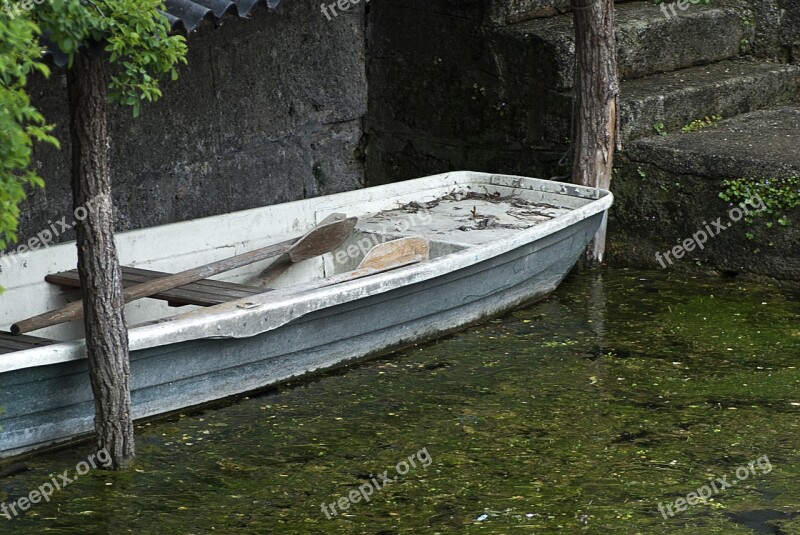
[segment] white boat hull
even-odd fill
[[[146,418],[265,388],[288,379],[431,338],[541,298],[553,291],[568,273],[594,235],[612,199],[608,192],[530,179],[468,173],[453,173],[384,187],[292,203],[297,213],[313,207],[316,222],[333,210],[352,212],[359,202],[366,212],[376,204],[386,207],[399,198],[413,198],[423,186],[433,185],[437,195],[456,185],[492,184],[504,192],[510,183],[519,191],[540,192],[555,203],[559,194],[576,200],[564,215],[483,246],[443,240],[443,255],[424,263],[313,291],[298,291],[290,287],[266,294],[263,300],[251,299],[197,310],[160,322],[130,328],[133,417]],[[0,403],[5,411],[0,417],[0,459],[88,434],[93,428],[94,403],[89,383],[82,339],[0,356]],[[335,270],[330,257],[307,269],[330,275]],[[233,274],[230,280],[247,280],[248,273]],[[275,212],[281,208],[269,207],[258,210]],[[120,240],[121,251],[127,238],[123,233]]]

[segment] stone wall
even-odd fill
[[[188,65],[182,67],[179,80],[163,84],[164,98],[156,104],[144,106],[141,117],[134,119],[130,109],[115,107],[112,116],[112,163],[118,231],[196,218],[362,187],[364,174],[362,127],[367,101],[363,9],[351,9],[328,22],[316,3],[286,1],[275,10],[257,9],[249,20],[226,17],[219,28],[207,25],[189,37]],[[19,239],[24,240],[66,215],[71,219],[70,152],[65,74],[56,72],[50,79],[33,82],[32,99],[50,121],[58,125],[55,133],[62,143],[61,151],[42,146],[35,152],[35,163],[47,187],[32,192],[23,209]],[[75,238],[71,231],[59,236],[59,241]]]
[[[468,169],[527,174],[544,177],[563,175],[567,169],[557,164],[567,147],[570,129],[572,60],[574,49],[570,17],[552,17],[569,11],[569,0],[428,0],[372,0],[368,17],[368,68],[369,90],[367,182],[374,185],[457,169]],[[724,29],[715,27],[713,17],[681,17],[681,24],[664,19],[658,7],[649,2],[618,1],[621,27],[632,7],[646,5],[653,26],[662,25],[661,31],[649,31],[650,41],[638,39],[643,27],[630,22],[622,32],[620,71],[625,78],[638,77],[691,65],[695,55],[700,65],[728,57],[729,40],[737,53],[750,51],[761,57],[800,61],[800,3],[796,0],[713,0],[712,6],[737,8],[725,12],[736,21],[726,20]],[[746,37],[727,30],[738,25]],[[692,16],[701,8],[692,6]]]
[[[554,68],[543,59],[516,49],[517,43],[499,30],[510,12],[502,1],[472,0],[465,1],[447,0],[371,0],[368,18],[367,42],[368,47],[369,110],[366,129],[368,135],[367,178],[369,185],[380,184],[458,169],[548,176],[548,165],[559,157],[550,149],[562,143],[543,137],[540,125],[549,106],[547,88]]]
[[[516,174],[546,178],[566,175],[567,168],[558,164],[570,144],[571,90],[573,83],[574,38],[568,0],[427,0],[371,0],[367,33],[369,94],[367,167],[367,183],[378,184],[460,169]],[[726,118],[796,102],[800,79],[794,67],[780,63],[800,61],[800,3],[796,0],[713,0],[710,7],[693,2],[676,17],[668,18],[653,1],[617,1],[618,64],[622,78],[622,103],[626,149],[639,137],[655,136],[658,123],[674,133],[694,119],[723,113]],[[682,172],[651,164],[647,157],[635,159],[627,151],[619,155],[612,188],[617,199],[609,227],[609,260],[629,267],[653,267],[655,254],[693,230],[694,220],[724,212],[725,206],[718,196],[723,178],[737,178],[733,170],[723,175],[718,167]],[[685,267],[700,265],[730,272],[750,272],[798,281],[796,230],[779,234],[754,229],[754,241],[746,237],[749,228],[740,225],[712,244]],[[710,154],[728,155],[729,142],[713,139],[713,143],[697,144]],[[796,153],[787,149],[777,159]]]
[[[493,22],[501,24],[518,22],[534,18],[550,16],[570,10],[570,0],[494,0],[490,2],[490,17]]]
[[[785,62],[800,63],[800,3],[795,0],[714,0],[715,4],[734,7],[740,11],[744,20],[755,29],[755,40],[750,52],[757,56],[775,59]]]

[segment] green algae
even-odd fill
[[[718,279],[609,270],[572,275],[550,299],[446,338],[239,401],[235,404],[137,427],[137,469],[123,475],[93,471],[13,521],[3,521],[4,533],[376,533],[800,533],[800,417],[800,303],[774,287]],[[71,468],[91,452],[87,445],[26,460],[32,470],[0,481],[0,499],[16,499],[48,480],[48,474]],[[657,506],[684,497],[716,476],[734,477],[737,468],[767,454],[773,470],[755,474],[705,501],[665,519]],[[427,468],[419,466],[329,520],[321,508],[362,485],[425,447],[433,460]]]

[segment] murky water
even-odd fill
[[[800,533],[800,296],[771,287],[712,278],[609,270],[572,275],[551,299],[428,345],[420,346],[220,408],[138,428],[137,470],[122,475],[93,470],[14,520],[0,519],[1,533],[558,533],[760,533]],[[76,464],[92,453],[89,445],[26,460],[29,470],[0,480],[0,501],[16,500],[67,470],[73,478]],[[688,493],[711,494],[698,501]]]

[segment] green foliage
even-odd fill
[[[180,62],[185,63],[186,46],[184,36],[171,35],[168,21],[158,10],[165,10],[163,0],[99,0],[84,3],[71,0],[51,0],[46,10],[41,7],[35,10],[35,15],[42,28],[50,32],[52,40],[72,59],[80,44],[88,41],[105,42],[110,61],[116,66],[111,83],[111,101],[132,106],[134,116],[139,116],[141,101],[154,101],[162,96],[158,79],[167,74],[174,80],[178,75],[176,66]]]
[[[745,37],[740,39],[739,44],[739,51],[741,55],[748,55],[752,50],[752,43],[749,39]]]
[[[707,116],[701,119],[697,119],[682,127],[682,133],[688,133],[700,130],[705,128],[718,126],[718,122],[722,120],[722,116],[717,115],[710,116],[712,117]]]
[[[17,10],[16,16],[10,18],[5,10],[0,11],[0,249],[4,249],[16,241],[20,202],[25,199],[25,186],[43,187],[43,181],[30,167],[34,141],[58,146],[58,141],[50,135],[52,127],[31,103],[26,88],[29,75],[35,71],[48,76],[50,71],[42,60],[42,48],[37,37],[43,32],[68,56],[70,66],[80,47],[89,42],[103,43],[113,67],[110,89],[111,102],[132,106],[134,117],[139,114],[142,101],[152,102],[162,96],[158,80],[166,75],[177,79],[176,64],[185,62],[186,46],[183,36],[171,35],[168,21],[162,13],[164,6],[163,0],[49,0],[44,3],[35,3],[29,11]]]
[[[657,133],[659,135],[665,138],[668,134],[665,124],[662,122],[658,122],[653,125],[654,129]]]
[[[34,171],[28,169],[34,142],[39,141],[58,145],[57,140],[48,134],[52,129],[38,110],[32,106],[25,88],[29,77],[34,71],[49,76],[49,69],[42,61],[42,49],[37,44],[39,29],[35,23],[23,16],[10,20],[3,17],[0,21],[0,251],[15,242],[19,211],[18,205],[25,197],[25,185],[42,186],[43,182]]]
[[[789,224],[789,212],[800,207],[800,176],[782,179],[768,178],[742,178],[723,181],[724,190],[718,194],[723,200],[734,203],[738,203],[758,197],[763,201],[764,209],[760,211],[751,211],[744,219],[749,223],[753,223],[755,217],[766,218],[765,226],[772,229],[775,225],[784,226]],[[748,233],[749,238],[753,238],[752,233]]]

